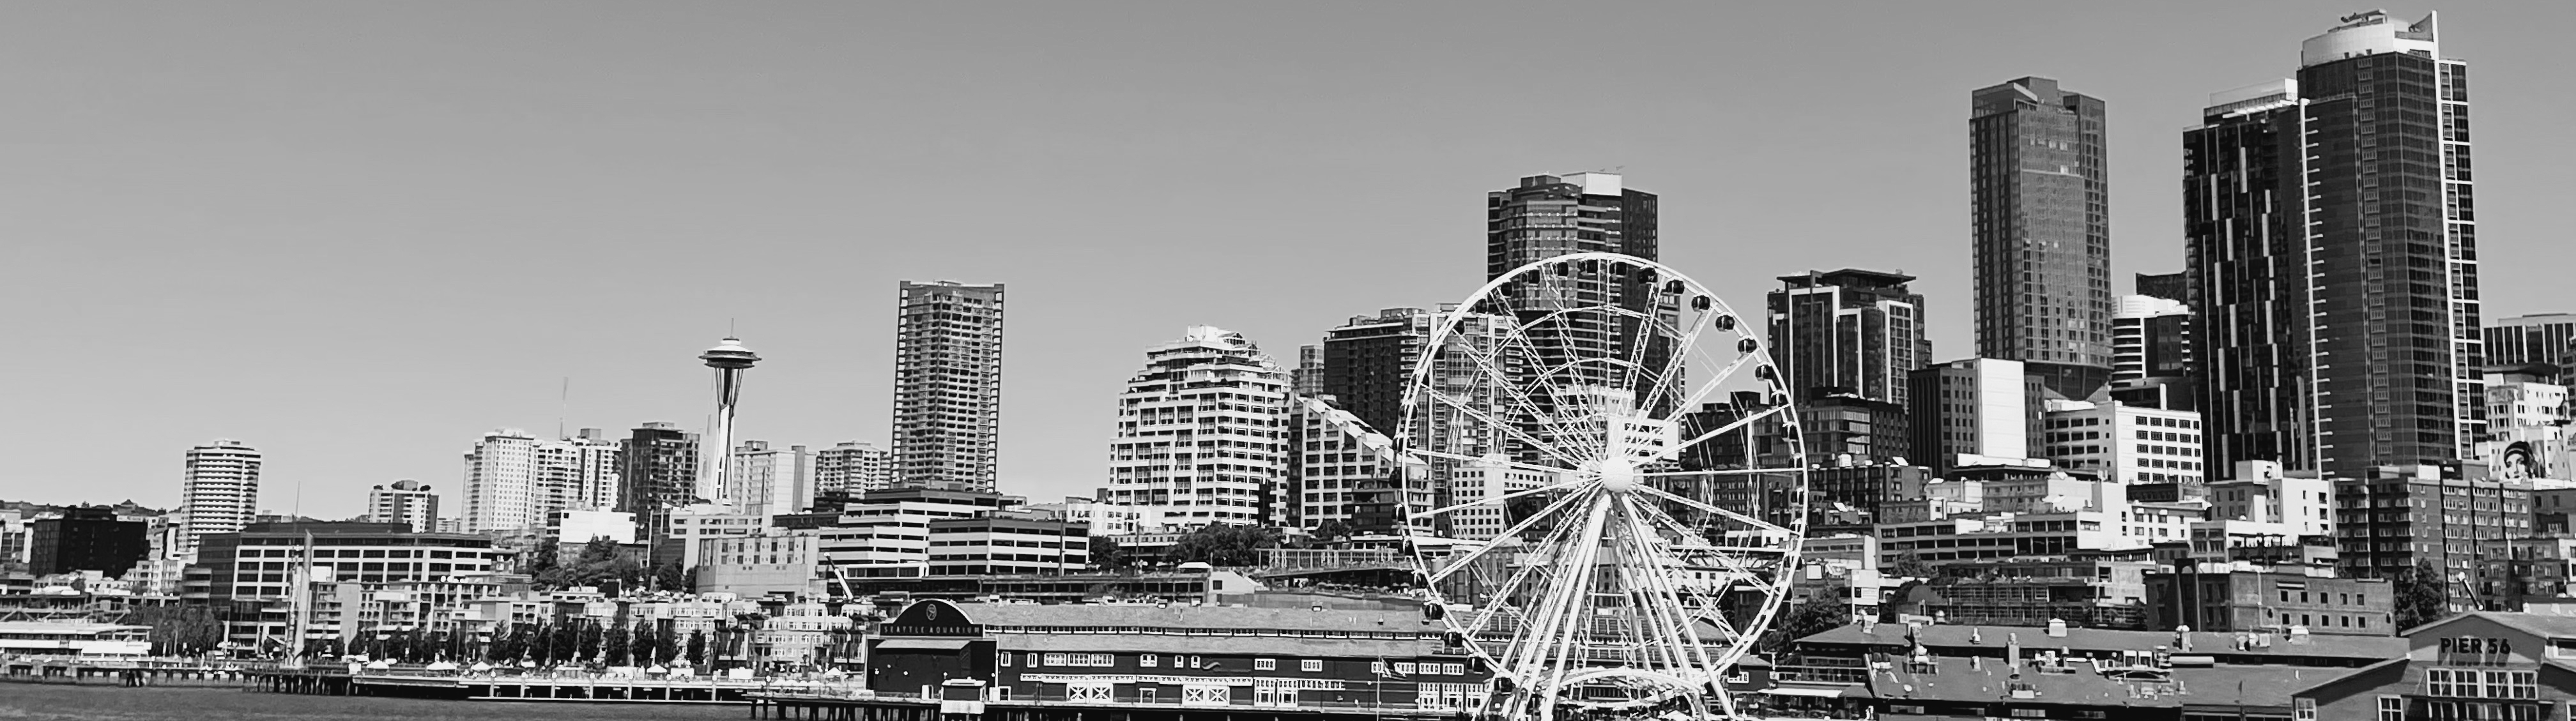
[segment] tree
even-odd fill
[[[630,636],[629,655],[632,665],[643,666],[650,663],[658,646],[654,632],[651,628],[639,625],[632,628]]]
[[[1088,539],[1088,553],[1090,566],[1106,570],[1125,570],[1133,567],[1135,561],[1133,553],[1113,537],[1102,536]]]
[[[2446,617],[2449,613],[2449,580],[2430,560],[2419,560],[2413,567],[2401,570],[2391,580],[2391,588],[2395,603],[2395,623],[2400,630],[2408,629]]]
[[[1204,562],[1214,566],[1241,567],[1261,565],[1267,560],[1263,550],[1278,547],[1280,534],[1277,528],[1243,525],[1209,524],[1180,539],[1171,549],[1169,560],[1174,563]]]
[[[694,592],[695,568],[683,568],[678,559],[654,569],[655,589],[669,591]]]
[[[598,622],[585,619],[581,621],[578,649],[579,655],[576,661],[586,664],[598,661],[606,639],[604,630]]]
[[[1760,645],[1765,652],[1774,652],[1784,649],[1792,641],[1850,624],[1853,618],[1850,606],[1837,600],[1820,597],[1800,603],[1788,610],[1772,628],[1765,633]]]
[[[652,655],[655,663],[667,666],[678,657],[679,649],[679,640],[674,632],[656,632],[653,637],[654,642]]]
[[[692,667],[699,667],[705,663],[708,640],[703,630],[693,630],[690,635],[686,644],[685,657]]]
[[[537,560],[530,562],[531,572],[537,585],[552,588],[579,586],[595,586],[611,580],[630,585],[643,579],[643,567],[619,544],[604,538],[595,538],[583,545],[579,554],[570,563],[558,563],[552,546],[541,547],[537,552]]]
[[[151,627],[146,637],[155,653],[177,655],[196,655],[212,650],[224,641],[223,624],[212,608],[200,606],[154,605],[135,608],[126,623]]]
[[[1348,525],[1337,519],[1323,521],[1309,532],[1311,537],[1316,543],[1329,543],[1341,540],[1353,536],[1353,531]]]
[[[629,652],[631,648],[631,631],[625,624],[607,628],[603,643],[606,653],[606,665],[614,667],[629,665]]]
[[[1897,557],[1888,569],[1889,575],[1897,577],[1912,578],[1931,578],[1934,574],[1933,569],[1914,555],[1909,553]]]

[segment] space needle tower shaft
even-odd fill
[[[738,502],[728,494],[727,481],[730,473],[733,446],[733,424],[744,373],[761,358],[742,345],[738,339],[728,336],[718,345],[698,357],[716,372],[716,410],[711,431],[711,445],[705,449],[703,466],[695,496],[700,499],[722,502]]]

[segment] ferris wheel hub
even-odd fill
[[[1601,486],[1605,491],[1616,494],[1627,494],[1635,488],[1636,474],[1635,464],[1625,457],[1613,456],[1596,461],[1595,470],[1599,475]]]

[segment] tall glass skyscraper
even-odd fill
[[[1001,385],[1004,285],[966,285],[950,281],[922,283],[902,282],[896,344],[897,356],[892,446],[895,457],[897,485],[957,491],[991,492],[996,488]]]
[[[2060,89],[2055,79],[2027,77],[1972,92],[1971,154],[1974,287],[1979,357],[2021,361],[2051,391],[2072,399],[2082,399],[2108,384],[2113,355],[2108,330],[2115,307],[2110,278],[2104,101]]]
[[[1543,175],[1523,177],[1517,187],[1488,193],[1487,278],[1495,278],[1530,263],[1565,255],[1590,252],[1618,253],[1648,260],[1659,260],[1659,195],[1625,187],[1622,175],[1594,171],[1561,176]],[[1605,267],[1577,267],[1560,283],[1524,283],[1503,292],[1508,307],[1475,309],[1512,316],[1525,324],[1563,308],[1600,303],[1669,319],[1679,317],[1673,296],[1657,294],[1654,284],[1628,282]],[[1582,322],[1532,325],[1527,332],[1538,357],[1528,360],[1534,369],[1563,367],[1570,358],[1624,358],[1638,355],[1629,342],[1639,336],[1635,318],[1622,318],[1615,328],[1606,323],[1580,328]],[[1611,386],[1607,365],[1587,364],[1565,372],[1575,378],[1557,377],[1556,385]],[[1647,367],[1659,367],[1671,349],[1651,347],[1641,351]],[[1649,394],[1638,387],[1639,400]]]
[[[2186,132],[2185,204],[2191,303],[2199,318],[2203,406],[2208,419],[2209,468],[2260,458],[2342,477],[2362,478],[2375,466],[2433,464],[2469,457],[2484,426],[2473,187],[2469,149],[2466,64],[2440,57],[2434,15],[2406,25],[2373,10],[2343,17],[2336,27],[2303,43],[2298,78],[2220,94],[2205,112],[2204,126]]]

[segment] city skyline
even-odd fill
[[[631,427],[660,419],[703,432],[704,369],[683,359],[733,317],[766,353],[759,402],[735,437],[812,447],[885,437],[891,352],[883,290],[897,278],[956,277],[1017,286],[999,490],[1034,496],[1081,494],[1103,478],[1098,442],[1116,420],[1104,408],[1139,351],[1189,323],[1232,327],[1278,351],[1310,342],[1354,309],[1453,303],[1474,287],[1474,195],[1524,176],[1628,164],[1627,177],[1663,196],[1663,255],[1742,308],[1781,274],[1854,265],[1919,276],[1938,362],[1968,355],[1967,201],[1957,94],[2024,74],[2056,77],[2118,105],[2111,132],[2113,275],[2181,269],[2178,129],[2195,123],[2208,92],[2281,76],[2296,58],[2284,49],[2358,7],[2303,5],[2228,10],[2223,28],[2184,8],[2082,12],[2138,30],[2108,41],[2034,40],[2002,54],[1908,43],[1893,32],[2016,21],[2010,13],[1884,11],[1855,26],[1855,63],[1934,51],[1917,73],[1842,81],[1879,113],[1854,114],[1807,82],[1790,83],[1819,106],[1751,116],[1727,98],[1760,97],[1770,79],[1712,88],[1684,61],[1779,49],[1754,38],[1704,57],[1620,47],[1611,54],[1653,72],[1619,89],[1642,98],[1627,125],[1544,147],[1501,144],[1485,129],[1378,159],[1485,105],[1313,135],[1292,132],[1255,158],[1229,155],[1271,137],[1225,128],[1255,97],[1120,85],[1108,88],[1171,111],[1043,130],[975,118],[931,146],[998,137],[1002,156],[939,150],[897,155],[909,177],[866,180],[801,159],[819,119],[860,112],[760,96],[743,112],[684,105],[668,120],[603,112],[653,110],[633,77],[542,53],[530,85],[417,74],[400,88],[469,103],[440,115],[456,132],[379,117],[414,100],[397,92],[332,104],[255,83],[247,97],[312,113],[301,120],[190,97],[176,86],[312,55],[366,55],[328,42],[206,53],[194,76],[108,63],[98,98],[39,94],[35,131],[107,113],[145,149],[219,138],[172,161],[143,161],[102,150],[119,136],[78,131],[36,160],[106,162],[23,189],[34,211],[5,227],[40,241],[0,268],[30,323],[22,342],[84,351],[40,360],[5,393],[39,411],[0,430],[28,464],[0,477],[0,497],[51,502],[120,499],[175,506],[174,454],[214,438],[240,438],[266,455],[260,509],[333,517],[357,515],[368,487],[414,477],[454,490],[456,442],[495,427]],[[2446,4],[2391,9],[2401,19],[2441,9],[2447,50],[2477,66],[2484,178],[2483,256],[2486,319],[2559,311],[2544,270],[2569,260],[2567,222],[2542,219],[2551,198],[2576,186],[2566,150],[2543,139],[2570,96],[2533,31],[2567,9]],[[1073,212],[1038,189],[1078,181],[1155,182],[1192,167],[1191,200],[1117,236],[1150,235],[1102,254],[1085,246],[1108,236],[1033,241],[1035,229],[939,208],[939,224],[877,228],[841,207],[853,186],[895,190],[993,180],[970,196],[1018,200],[1015,216]],[[619,172],[644,177],[546,208],[456,188],[528,169],[548,185],[570,182],[561,157],[507,154],[608,117],[605,138],[564,152],[618,149],[671,134],[714,136]],[[744,257],[771,257],[836,243],[853,247],[770,278],[733,274],[741,300],[646,283],[688,267],[617,252],[632,225],[593,226],[617,214],[657,226],[644,240],[751,236]],[[1412,81],[1489,73],[1434,64],[1416,78],[1370,80],[1357,65],[1330,64],[1313,76],[1260,75],[1251,92],[1304,92],[1289,115],[1405,103]],[[558,273],[607,263],[597,278],[567,274],[554,294],[531,294],[443,259],[492,249],[444,240],[485,234],[528,244]],[[1364,227],[1340,217],[1281,218],[1274,205],[1290,188],[1349,181],[1359,162],[1373,162]],[[668,82],[712,84],[716,96],[757,91],[723,74],[806,57],[821,40],[791,33],[773,51]],[[1286,72],[1295,51],[1261,42],[1241,50],[1161,39],[1140,48],[1209,53],[1235,71]],[[495,115],[533,87],[599,81],[593,106],[538,103],[535,120]],[[311,200],[348,206],[308,218],[267,191],[281,177],[353,177]],[[594,310],[651,296],[654,311],[500,329],[495,314]],[[1885,150],[1873,179],[1797,163],[1801,153]],[[1816,31],[1825,19],[1779,9],[1687,14]],[[684,32],[648,22],[605,41],[606,57],[641,64],[648,34]],[[185,163],[228,168],[255,154],[266,180],[218,187]],[[780,170],[813,186],[754,185],[765,201],[713,187],[740,174]],[[408,202],[364,187],[413,170],[438,194]],[[195,102],[216,103],[202,127],[159,126],[138,118]],[[448,59],[439,46],[399,37],[384,65]],[[302,22],[354,24],[441,18],[347,9]],[[322,119],[361,120],[364,133],[290,137]],[[437,160],[387,149],[412,134],[459,159]],[[1424,46],[1465,51],[1525,34],[1474,41],[1432,32]],[[1420,34],[1432,19],[1392,9],[1383,31]],[[959,71],[1004,87],[1018,67],[985,63]],[[49,11],[43,21],[111,22],[114,10]],[[2159,47],[2191,55],[2133,71],[2134,53]],[[1073,57],[1072,68],[1129,67],[1128,57]],[[167,201],[142,218],[109,197]],[[450,15],[419,32],[480,33]],[[834,160],[877,151],[823,140]],[[264,32],[212,17],[221,38]],[[233,272],[225,283],[189,279],[201,268]],[[491,345],[515,347],[514,362],[488,363]],[[1676,101],[1653,84],[1703,89]],[[536,48],[534,39],[500,35],[499,46]],[[1864,196],[1872,213],[1832,212]],[[1212,153],[1243,167],[1207,170]],[[409,263],[418,276],[368,269]],[[534,29],[572,21],[536,16]]]

